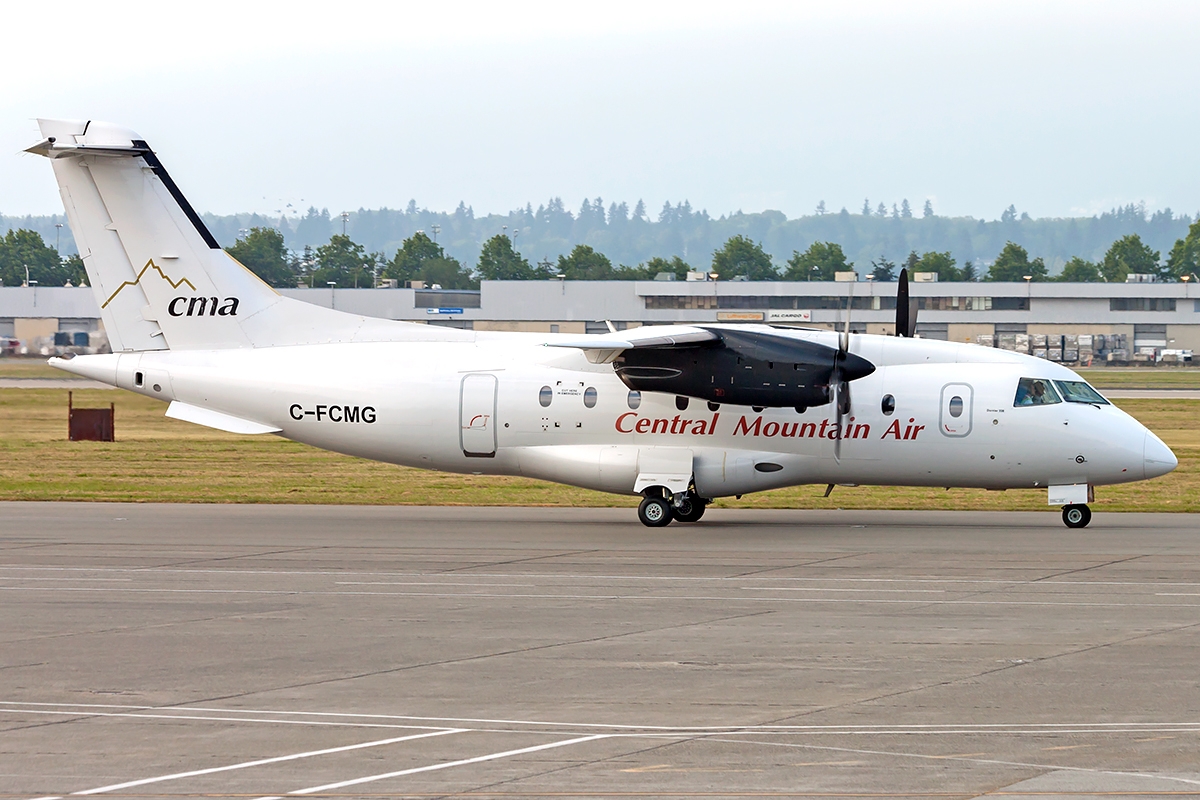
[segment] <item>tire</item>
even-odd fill
[[[1084,504],[1071,504],[1063,507],[1062,514],[1063,523],[1068,527],[1077,529],[1086,527],[1090,522],[1092,514],[1089,507]]]
[[[664,527],[670,524],[673,518],[673,513],[670,502],[666,499],[655,497],[645,497],[639,506],[638,513],[639,520],[647,527]]]
[[[684,503],[673,509],[673,515],[676,521],[684,523],[693,523],[699,521],[704,514],[706,507],[706,503],[698,497],[689,497]]]

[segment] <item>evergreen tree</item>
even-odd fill
[[[871,212],[870,206],[869,199],[864,199],[863,207],[861,212],[862,216],[866,217],[870,216]]]
[[[817,204],[815,212],[818,216],[823,216],[826,212],[826,206],[824,200],[822,200]]]
[[[737,235],[727,240],[724,246],[713,254],[711,271],[717,273],[722,279],[729,280],[743,276],[751,281],[776,280],[780,277],[773,264],[770,256],[765,252],[760,244],[743,235]]]
[[[900,210],[900,217],[906,219],[911,219],[913,216],[910,205],[906,197],[902,202]]]
[[[931,218],[934,216],[934,212],[931,201],[927,198],[924,203],[923,212],[923,218]]]
[[[875,214],[876,217],[883,218],[887,217],[887,210],[885,204],[882,202],[880,202],[877,207]]]
[[[328,241],[333,232],[331,219],[328,209],[323,209],[319,211],[314,207],[309,207],[305,216],[298,221],[295,234],[296,239],[300,245],[314,245]]]
[[[274,228],[254,227],[245,236],[230,247],[225,248],[230,255],[269,285],[277,288],[294,287],[296,283],[296,275],[289,266],[288,255],[283,233]]]
[[[872,279],[878,282],[891,282],[897,279],[895,271],[896,264],[890,261],[883,255],[876,261],[872,261]]]
[[[828,242],[815,242],[803,253],[794,250],[792,257],[788,260],[784,276],[784,280],[800,281],[815,280],[834,281],[836,272],[850,271],[854,265],[848,262],[840,245]]]

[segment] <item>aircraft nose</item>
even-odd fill
[[[1146,479],[1157,477],[1168,473],[1175,469],[1178,463],[1176,456],[1154,433],[1147,431],[1144,440],[1144,471]]]

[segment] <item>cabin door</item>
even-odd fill
[[[495,375],[482,373],[474,373],[463,376],[461,387],[460,410],[460,443],[464,455],[470,457],[494,457],[496,450],[496,431],[497,379]]]

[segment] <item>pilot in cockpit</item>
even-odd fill
[[[1060,402],[1052,389],[1048,388],[1046,381],[1039,379],[1022,378],[1019,383],[1014,405],[1019,406],[1045,405]]]

